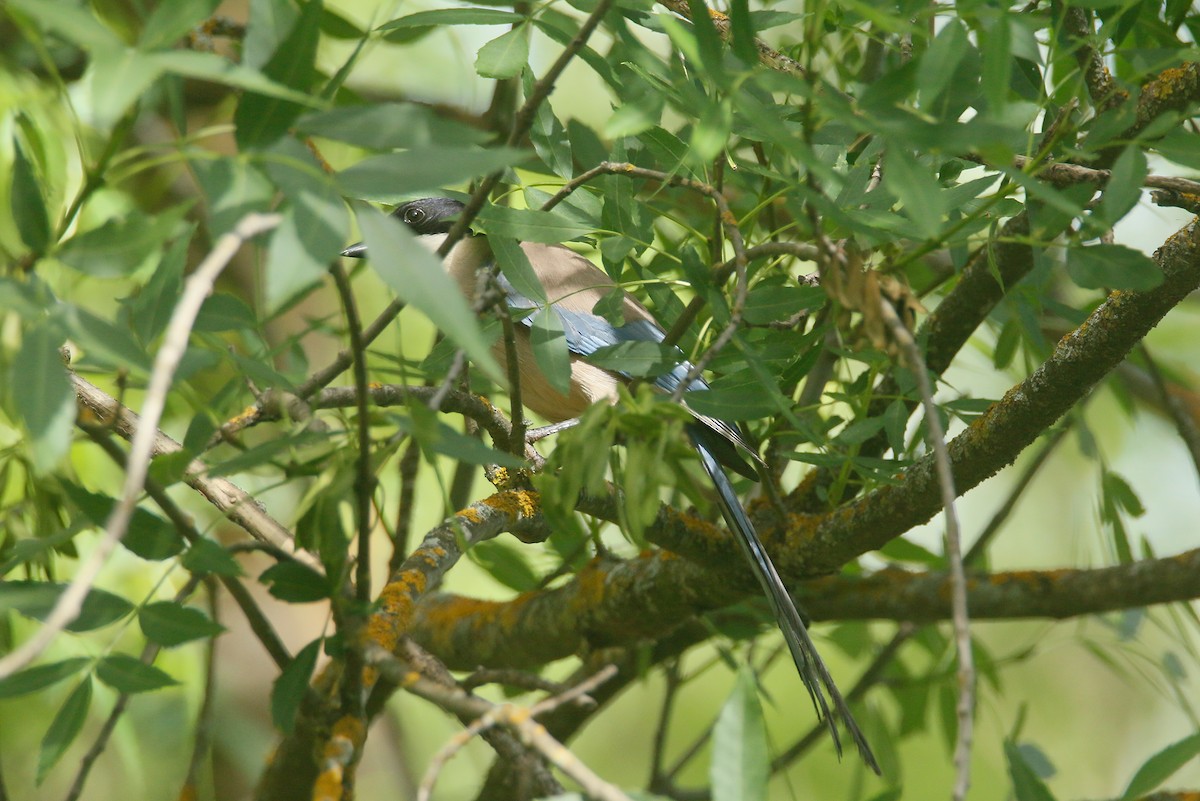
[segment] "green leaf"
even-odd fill
[[[1161,270],[1155,262],[1141,252],[1121,245],[1111,244],[1099,244],[1091,246],[1070,248],[1067,254],[1067,271],[1073,281],[1081,287],[1138,290],[1150,290],[1162,283],[1163,277]]]
[[[111,129],[132,105],[140,100],[162,73],[161,65],[154,56],[124,46],[96,51],[91,63],[90,98],[90,110],[92,122],[102,130]]]
[[[989,114],[998,116],[1004,113],[1007,104],[1014,67],[1013,48],[1013,26],[1008,15],[997,14],[988,16],[983,22],[985,35],[979,36],[982,61],[980,72],[981,85]]]
[[[795,22],[804,18],[802,14],[775,10],[757,10],[749,13],[755,30],[761,31]]]
[[[50,553],[64,548],[75,536],[91,525],[82,521],[78,521],[53,533],[41,534],[33,538],[21,539],[5,551],[0,566],[0,577],[5,576],[17,567],[31,563],[44,563]]]
[[[299,4],[293,0],[250,0],[248,17],[245,34],[241,48],[241,63],[257,71],[262,69],[279,49],[282,42],[293,31],[300,16]]]
[[[970,46],[968,34],[962,22],[956,19],[950,19],[941,29],[917,65],[917,84],[919,89],[922,108],[928,111],[934,106],[936,101],[953,79],[958,66],[965,56]],[[885,169],[891,165],[892,153],[889,149]]]
[[[691,30],[696,42],[696,50],[693,59],[698,58],[698,63],[716,82],[720,86],[725,86],[728,80],[724,67],[725,46],[717,33],[709,8],[703,0],[687,0],[691,13]]]
[[[1055,801],[1054,797],[1048,788],[1025,761],[1016,745],[1010,741],[1006,741],[1004,748],[1016,801]]]
[[[230,294],[217,292],[206,299],[197,317],[193,328],[194,332],[219,332],[244,330],[256,332],[259,328],[259,322],[253,310],[240,298]]]
[[[504,276],[520,294],[541,305],[548,304],[548,299],[525,251],[520,246],[516,239],[509,237],[494,235],[488,237],[488,243]]]
[[[311,287],[323,278],[328,266],[340,251],[334,251],[324,262],[310,246],[311,239],[325,239],[320,232],[329,230],[336,225],[336,217],[321,214],[329,208],[298,206],[290,203],[283,206],[280,212],[282,219],[270,236],[265,281],[266,306],[269,311],[278,309],[303,291]],[[313,220],[321,221],[316,225],[310,224]]]
[[[185,36],[203,22],[213,15],[221,0],[173,0],[169,2],[157,4],[148,18],[139,38],[140,45],[146,49],[171,46],[179,39]]]
[[[523,21],[527,18],[520,14],[505,10],[482,8],[449,8],[417,12],[391,21],[377,28],[376,32],[384,33],[388,31],[405,28],[463,25],[507,25]]]
[[[527,157],[524,152],[507,148],[497,148],[489,150],[435,145],[402,152],[370,157],[337,174],[337,182],[343,194],[355,198],[385,202],[398,202],[409,197],[491,173],[517,163]]]
[[[472,464],[522,467],[526,464],[524,460],[512,454],[489,447],[482,441],[452,428],[432,415],[424,417],[423,407],[413,407],[413,418],[397,420],[397,425],[415,438],[426,453],[442,454],[455,460]]]
[[[126,368],[145,375],[150,372],[152,361],[148,353],[134,338],[130,331],[101,318],[80,306],[65,305],[59,308],[60,316],[72,338],[83,346],[84,357],[113,369]]]
[[[561,317],[552,310],[543,308],[534,315],[531,321],[529,334],[535,360],[542,374],[554,389],[564,395],[569,394],[571,378],[571,355],[568,348]]]
[[[709,163],[724,150],[731,134],[733,123],[732,107],[727,99],[705,101],[700,110],[699,116],[692,130],[690,141],[691,150],[689,157],[693,163]]]
[[[138,613],[139,625],[148,639],[161,645],[169,647],[198,639],[214,637],[224,631],[224,627],[216,623],[200,610],[172,601],[164,601],[146,605]]]
[[[586,360],[590,363],[603,368],[635,377],[655,377],[669,372],[683,360],[683,355],[676,347],[648,341],[630,341],[602,347],[587,356]]]
[[[199,539],[191,544],[182,557],[182,566],[191,572],[234,577],[240,576],[244,573],[239,563],[227,550],[214,541],[207,539]]]
[[[49,664],[28,668],[0,679],[0,699],[16,697],[36,692],[59,682],[76,674],[92,661],[87,657],[76,657]]]
[[[1141,200],[1142,184],[1149,172],[1146,157],[1142,149],[1135,145],[1131,145],[1123,150],[1112,167],[1110,180],[1106,184],[1099,208],[1099,214],[1106,224],[1112,226],[1122,219]]]
[[[109,220],[100,226],[77,235],[66,241],[56,254],[60,260],[83,273],[96,277],[105,278],[123,277],[142,266],[150,256],[160,250],[167,239],[174,235],[181,217],[186,210],[181,207],[174,212],[152,217],[133,211],[124,216]]]
[[[363,39],[367,36],[367,32],[363,30],[341,15],[327,8],[323,11],[320,29],[324,36],[335,39]]]
[[[504,79],[516,77],[524,69],[529,57],[531,26],[527,24],[522,24],[483,45],[478,52],[475,64],[476,73],[485,78]]]
[[[529,135],[535,151],[552,173],[564,178],[571,178],[574,173],[573,162],[570,145],[565,128],[556,116],[552,107],[548,102],[538,106]],[[523,86],[526,98],[533,93],[534,77],[528,70],[522,77]],[[532,207],[538,204],[527,200],[528,205]]]
[[[176,680],[163,671],[130,655],[117,653],[105,657],[97,664],[96,675],[104,683],[122,693],[133,694],[152,691],[178,684]]]
[[[307,645],[297,653],[290,663],[285,667],[273,685],[271,693],[271,709],[272,719],[276,727],[286,735],[291,733],[294,727],[296,713],[309,687],[309,681],[313,673],[323,640],[317,639]]]
[[[743,312],[743,318],[750,324],[766,324],[777,321],[787,320],[803,311],[816,311],[828,300],[825,291],[817,286],[788,286],[781,279],[760,282],[749,292]]]
[[[758,61],[758,49],[755,41],[756,31],[755,26],[756,17],[750,12],[748,0],[730,0],[729,11],[731,34],[731,46],[733,53],[747,65],[755,65]]]
[[[134,509],[124,537],[121,541],[123,546],[143,559],[158,561],[178,554],[184,547],[182,538],[171,523],[146,509],[138,507]],[[115,504],[115,500],[107,496],[89,492],[78,485],[62,479],[60,485],[71,502],[78,506],[92,524],[101,528],[105,526]]]
[[[320,280],[340,253],[350,232],[350,220],[344,203],[336,191],[333,180],[327,176],[310,151],[296,140],[288,138],[272,148],[264,165],[265,170],[287,199],[281,224],[272,233],[266,268],[266,298],[269,309],[277,309],[303,289]]]
[[[492,540],[478,543],[468,552],[473,561],[480,565],[495,579],[505,586],[517,592],[526,592],[536,590],[541,581],[524,556],[524,550],[508,543],[497,540]]]
[[[141,343],[149,344],[166,328],[175,305],[182,292],[183,275],[189,246],[196,227],[192,224],[185,235],[177,237],[163,255],[152,276],[127,303],[130,316],[130,323]]]
[[[285,561],[272,566],[262,573],[259,578],[260,582],[269,585],[269,591],[272,596],[291,603],[300,603],[320,601],[330,597],[330,588],[328,580],[322,575],[306,565],[296,562]]]
[[[935,238],[940,231],[942,218],[945,212],[940,191],[935,178],[928,168],[923,165],[901,147],[889,148],[884,165],[884,182],[889,191],[902,202],[904,213],[916,226],[920,235],[927,238]]]
[[[49,614],[67,585],[59,583],[31,581],[0,581],[0,611],[14,610],[26,616],[43,621]],[[78,633],[103,627],[122,618],[133,610],[133,605],[125,599],[103,590],[92,588],[84,600],[79,617],[65,628],[69,631]]]
[[[41,185],[33,165],[26,156],[18,139],[14,136],[13,143],[14,148],[10,194],[10,208],[22,241],[36,254],[43,254],[50,243],[51,229],[48,213],[41,190]]]
[[[176,49],[153,54],[153,59],[163,71],[184,77],[212,82],[309,107],[319,106],[321,100],[271,79],[258,70],[232,63],[222,56],[212,53]]]
[[[692,390],[684,393],[684,399],[688,407],[696,412],[726,421],[751,420],[773,415],[777,411],[775,402],[760,391],[756,392],[742,388],[727,389]]]
[[[570,240],[591,232],[590,228],[563,215],[555,212],[490,205],[484,207],[476,218],[481,228],[489,234],[501,235],[527,242],[554,244]]]
[[[92,695],[92,685],[90,677],[83,680],[69,696],[56,713],[41,742],[35,782],[39,785],[78,735],[86,719]]]
[[[49,471],[65,456],[70,445],[76,410],[74,394],[58,351],[64,338],[56,326],[44,323],[25,331],[21,346],[12,363],[9,385],[18,415],[29,434],[32,460],[39,473]]]
[[[287,36],[281,41],[268,62],[262,68],[263,75],[280,84],[301,92],[310,88],[316,75],[315,62],[323,10],[323,0],[308,0],[302,7],[300,16]],[[282,137],[304,110],[304,105],[271,95],[248,91],[242,98],[234,115],[236,141],[242,150],[263,149]]]
[[[346,106],[308,114],[298,120],[296,126],[301,133],[349,143],[371,150],[391,150],[401,148],[422,148],[432,146],[461,146],[478,144],[486,140],[486,136],[473,128],[443,119],[430,108],[412,103],[382,103],[376,104]]]
[[[713,743],[710,773],[713,801],[765,801],[770,770],[770,758],[765,725],[754,676],[748,667],[743,666],[739,671],[732,693],[722,708],[713,730]]]
[[[237,223],[250,212],[266,212],[272,207],[276,190],[274,186],[261,171],[244,159],[223,159],[215,160],[198,159],[192,161],[191,165],[205,197],[209,218],[208,233],[213,240],[232,230]]]
[[[9,0],[8,6],[30,16],[47,29],[55,31],[68,41],[88,50],[122,46],[122,42],[113,31],[103,24],[87,6],[68,0]]]
[[[1166,747],[1149,758],[1137,771],[1121,797],[1121,801],[1129,801],[1147,794],[1154,790],[1183,767],[1194,760],[1200,753],[1200,734],[1193,734]]]
[[[506,383],[503,374],[491,353],[490,344],[485,338],[469,305],[456,284],[445,272],[438,260],[417,242],[405,226],[372,208],[361,206],[357,209],[360,226],[371,255],[370,261],[376,271],[399,297],[422,312],[450,339],[463,349],[469,359],[500,384]]]

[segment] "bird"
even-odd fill
[[[515,319],[518,372],[524,405],[552,423],[579,417],[593,403],[615,403],[620,385],[629,383],[632,377],[590,364],[585,358],[601,348],[630,341],[664,342],[666,335],[647,308],[622,289],[621,324],[615,326],[593,308],[617,288],[616,282],[585,257],[565,246],[525,242],[520,243],[554,313],[561,321],[571,359],[570,391],[561,394],[538,368],[529,337],[530,311],[540,305],[522,294],[499,272],[494,279]],[[835,717],[853,741],[866,765],[880,775],[878,762],[811,639],[806,626],[738,496],[726,467],[755,481],[759,476],[744,456],[761,464],[761,458],[736,425],[690,410],[693,418],[684,428],[714,489],[719,507],[765,595],[818,716],[827,726],[839,757],[843,751]],[[400,204],[390,215],[409,229],[423,246],[437,251],[465,205],[449,197],[425,197]],[[443,267],[469,301],[474,301],[479,285],[478,274],[495,263],[487,237],[467,234],[442,257]],[[692,367],[680,351],[677,367],[654,380],[658,388],[670,394],[687,378]],[[341,255],[358,259],[369,256],[364,242],[347,247]],[[703,378],[692,379],[688,391],[708,388]],[[497,343],[495,353],[502,365],[505,360],[504,343]]]

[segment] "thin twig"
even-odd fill
[[[345,655],[346,668],[341,691],[344,713],[360,718],[364,715],[362,686],[363,662],[360,649],[355,645],[361,640],[357,635],[363,623],[362,615],[371,602],[371,578],[370,537],[372,529],[372,499],[374,492],[374,478],[372,464],[366,345],[362,338],[361,322],[349,277],[340,264],[333,264],[331,272],[344,311],[353,357],[353,376],[356,399],[356,424],[358,441],[355,485],[357,544],[354,585],[355,603],[352,607],[345,603],[340,591],[334,596],[333,611],[347,644]]]
[[[92,768],[106,748],[119,721],[126,709],[132,694],[123,691],[119,696],[92,745],[81,759],[72,785],[63,801],[76,801],[80,796]],[[174,597],[175,603],[181,604],[192,594],[203,579],[198,575],[193,575]],[[147,642],[139,658],[143,665],[152,665],[162,647],[156,642]]]
[[[221,272],[246,240],[274,228],[281,220],[280,215],[252,213],[243,218],[234,229],[220,238],[213,250],[187,279],[183,293],[169,321],[162,344],[156,356],[146,392],[139,426],[133,437],[126,476],[120,500],[115,506],[107,523],[105,534],[87,559],[80,564],[77,572],[38,631],[19,648],[0,660],[0,679],[31,663],[51,643],[55,636],[79,616],[84,600],[103,566],[124,535],[143,487],[155,444],[157,429],[176,368],[185,353],[192,326],[201,306]]]
[[[1200,428],[1193,417],[1174,394],[1172,394],[1157,363],[1144,343],[1139,344],[1139,350],[1145,362],[1152,381],[1160,397],[1163,408],[1172,421],[1191,458],[1198,477],[1200,477]]]
[[[616,665],[607,666],[565,692],[527,708],[509,704],[497,705],[469,693],[457,686],[447,686],[427,678],[381,647],[368,650],[367,658],[385,678],[404,689],[456,714],[471,716],[475,721],[457,735],[434,757],[418,791],[418,801],[427,801],[442,766],[474,736],[497,725],[510,727],[529,745],[581,786],[588,797],[608,801],[630,801],[629,797],[593,772],[534,720],[535,715],[547,713],[567,703],[577,703],[617,673]]]
[[[509,384],[510,414],[511,430],[509,440],[505,447],[512,453],[520,457],[524,452],[526,444],[525,438],[526,430],[520,376],[520,363],[518,358],[515,327],[510,314],[503,311],[498,315],[501,322]]]
[[[181,799],[198,797],[197,787],[200,779],[200,772],[207,760],[211,751],[214,727],[214,711],[216,692],[216,637],[212,637],[207,640],[204,669],[205,675],[203,690],[195,726],[195,738],[183,787],[178,796]],[[219,623],[220,606],[217,602],[215,589],[211,580],[206,583],[209,610],[209,614],[214,623]]]
[[[648,788],[651,792],[660,793],[670,784],[663,770],[667,738],[675,700],[682,685],[678,660],[672,660],[663,670],[666,685],[663,695],[658,724],[655,730],[652,751],[650,777]]]
[[[928,440],[933,450],[946,525],[946,554],[951,576],[952,598],[952,616],[958,662],[958,692],[956,710],[958,727],[954,759],[956,775],[953,797],[956,801],[964,801],[970,784],[970,762],[973,739],[973,724],[975,677],[967,603],[966,581],[961,546],[961,536],[955,506],[956,493],[951,463],[927,368],[916,342],[886,297],[879,302],[882,316],[896,343],[901,349],[916,380],[925,412]]]
[[[398,469],[400,486],[393,537],[393,551],[389,561],[389,574],[395,572],[408,554],[413,519],[414,503],[418,473],[421,461],[421,449],[417,440],[411,439],[399,460]]]
[[[280,549],[318,572],[324,572],[319,559],[306,551],[296,548],[292,533],[267,513],[253,497],[227,479],[207,477],[208,466],[200,460],[193,460],[184,470],[184,481],[224,515],[231,522],[239,526],[256,541]],[[125,407],[115,398],[76,374],[72,372],[69,377],[74,389],[77,403],[87,409],[122,438],[129,440],[140,427],[140,417]],[[177,453],[183,449],[179,443],[159,431],[156,436],[153,450],[155,456]]]
[[[218,578],[242,611],[252,631],[262,644],[272,659],[281,670],[291,662],[291,656],[268,620],[250,594],[235,576],[217,574]],[[185,540],[193,544],[205,538],[195,527],[191,517],[180,508],[161,485],[149,477],[145,484],[147,494],[160,508]],[[84,426],[84,431],[124,470],[126,456],[107,434],[107,430]],[[234,551],[237,546],[232,546],[227,550]],[[284,554],[284,558],[290,558],[289,554]]]
[[[522,689],[528,691],[540,691],[558,694],[568,689],[564,684],[551,680],[532,672],[510,669],[479,669],[469,675],[459,682],[464,690],[471,691],[478,687],[490,684],[495,684]]]

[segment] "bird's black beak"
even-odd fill
[[[365,258],[367,255],[367,247],[365,242],[360,242],[349,246],[340,254],[344,257],[355,258]]]

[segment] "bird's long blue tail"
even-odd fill
[[[836,723],[830,709],[830,703],[838,719],[857,747],[865,763],[878,775],[880,769],[866,740],[818,653],[795,606],[746,513],[726,472],[697,433],[691,433],[691,438],[700,456],[701,462],[715,487],[722,512],[729,528],[733,531],[769,602],[796,666],[820,719],[826,723],[840,758],[842,747]]]

